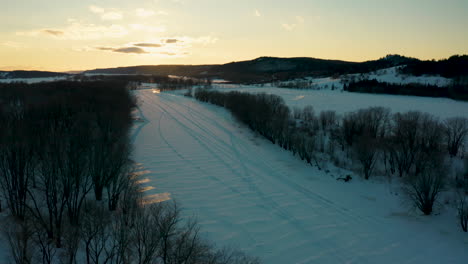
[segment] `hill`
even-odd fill
[[[378,60],[362,62],[352,62],[336,60],[328,60],[302,57],[294,58],[261,57],[253,60],[234,62],[221,65],[167,65],[145,66],[137,66],[89,70],[84,73],[99,74],[146,74],[187,76],[201,78],[219,78],[235,82],[243,83],[266,82],[277,80],[285,80],[309,76],[329,76],[338,74],[353,73],[363,73],[395,66],[404,65],[417,61],[417,59],[409,58],[397,55],[390,55]]]
[[[22,78],[20,79],[35,78],[46,78],[53,77],[66,76],[70,74],[57,72],[41,71],[31,71],[17,70],[15,71],[0,71],[0,79],[17,79]]]

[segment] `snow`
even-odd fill
[[[135,147],[134,160],[140,163],[139,171],[148,199],[164,200],[173,198],[183,206],[185,216],[196,216],[202,228],[202,234],[221,246],[228,245],[238,246],[250,254],[261,257],[264,263],[464,263],[468,258],[468,236],[460,230],[455,215],[455,210],[449,206],[440,206],[434,216],[424,217],[403,204],[398,184],[385,182],[381,177],[368,182],[355,175],[350,183],[339,182],[335,178],[351,173],[328,165],[329,173],[315,169],[287,152],[265,140],[234,120],[226,110],[212,105],[200,103],[192,99],[169,93],[154,93],[150,90],[141,90],[137,92],[140,101],[140,118],[146,122],[139,122],[133,133]],[[304,101],[320,94],[299,92],[305,94]],[[350,95],[335,93],[337,97]],[[434,103],[431,99],[423,98],[430,103]]]
[[[423,84],[436,85],[442,87],[449,86],[453,81],[450,79],[438,76],[416,76],[400,74],[399,75],[398,71],[401,66],[397,66],[399,67],[394,67],[373,72],[363,75],[363,79],[374,79],[381,82],[385,82],[397,84],[407,84],[414,83]],[[360,75],[354,74],[354,76],[358,79]]]
[[[287,105],[291,107],[303,107],[311,104],[317,112],[328,110],[334,110],[340,114],[358,110],[358,109],[376,106],[388,107],[394,112],[419,111],[426,112],[443,119],[456,116],[464,116],[468,117],[468,102],[454,100],[447,98],[420,97],[416,96],[392,95],[360,93],[356,93],[334,90],[304,90],[280,88],[269,86],[264,87],[231,85],[223,84],[225,85],[214,85],[214,89],[227,92],[232,91],[237,91],[253,93],[262,93],[275,94],[282,97]]]
[[[279,83],[285,84],[306,82],[310,82],[311,84],[310,88],[315,90],[320,89],[330,89],[333,85],[335,89],[342,89],[344,82],[363,80],[378,80],[376,81],[397,84],[413,84],[411,83],[426,85],[435,85],[441,87],[441,88],[446,87],[452,84],[452,79],[436,76],[425,75],[421,76],[406,75],[398,72],[402,66],[397,66],[372,72],[360,74],[351,74],[343,75],[338,78],[327,77],[323,78],[305,77],[281,82]],[[274,86],[276,85],[271,83],[266,86]]]

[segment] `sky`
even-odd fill
[[[398,54],[424,59],[441,59],[456,54],[468,54],[468,0],[252,0],[21,0],[0,0],[0,70],[15,70],[19,69],[61,71],[82,70],[109,67],[141,65],[178,64],[218,64],[253,59],[262,56],[293,57],[309,57],[355,61],[362,61],[381,58],[388,54]]]

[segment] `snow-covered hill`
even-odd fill
[[[247,128],[237,123],[226,110],[177,95],[165,93],[154,93],[150,90],[137,91],[140,101],[141,118],[146,122],[139,123],[134,132],[135,148],[134,160],[141,163],[140,171],[148,199],[164,200],[169,198],[176,199],[183,206],[185,215],[197,217],[202,227],[202,235],[210,238],[220,245],[236,245],[253,255],[261,257],[267,263],[466,263],[468,236],[460,231],[455,219],[455,211],[446,205],[436,216],[424,217],[402,205],[400,189],[396,184],[363,181],[357,176],[349,183],[338,182],[335,178],[350,173],[328,165],[329,173],[315,169],[287,152],[256,135]]]
[[[407,84],[414,83],[426,85],[434,85],[442,87],[446,87],[452,83],[452,80],[450,79],[438,76],[417,76],[401,74],[398,70],[402,66],[398,66],[373,72],[366,74],[358,74],[348,75],[344,77],[358,80],[361,79],[373,80],[374,79],[380,82],[384,82],[396,84]]]

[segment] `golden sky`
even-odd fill
[[[29,69],[59,71],[82,70],[106,67],[167,64],[210,64],[252,59],[260,56],[307,57],[361,61],[380,58],[388,54],[398,54],[425,59],[440,59],[456,54],[468,54],[468,0],[353,0],[236,0],[136,0],[132,1],[116,0],[14,0],[1,0],[0,18],[0,70]]]

